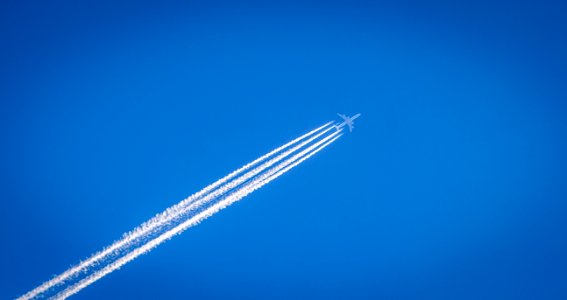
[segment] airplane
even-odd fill
[[[337,114],[345,121],[340,124],[335,126],[338,129],[342,128],[345,124],[346,125],[349,127],[349,130],[351,133],[354,127],[354,125],[353,124],[355,119],[361,116],[361,114],[359,113],[351,117],[349,117],[343,114]]]

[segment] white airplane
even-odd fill
[[[335,126],[338,130],[346,125],[349,127],[349,131],[352,132],[352,130],[354,127],[354,125],[353,124],[355,119],[361,116],[361,114],[359,113],[351,117],[349,117],[343,114],[338,114],[344,121],[340,124]]]

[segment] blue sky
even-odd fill
[[[254,158],[336,117],[335,113],[362,113],[354,132],[266,187],[80,292],[75,299],[154,299],[158,298],[235,299],[559,299],[567,298],[566,178],[566,137],[567,21],[563,20],[567,7],[558,1],[478,1],[473,3],[392,1],[388,2],[229,3],[6,1],[0,10],[0,239],[0,298],[15,298],[106,245],[145,220]]]

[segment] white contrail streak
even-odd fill
[[[327,133],[334,128],[330,127],[315,135],[286,151],[273,158],[230,182],[218,188],[218,189],[188,205],[181,207],[174,212],[176,213],[165,217],[169,218],[162,222],[172,221],[186,213],[194,210],[224,194],[235,188],[245,182],[249,180],[293,153]]]
[[[185,230],[197,224],[235,202],[240,200],[249,194],[282,175],[289,170],[317,153],[340,137],[339,130],[326,137],[268,171],[259,176],[222,200],[214,204],[175,227],[143,245],[135,249],[98,271],[90,275],[54,296],[53,299],[64,299],[78,292],[108,274],[118,269],[139,256],[148,252],[162,243],[181,233]]]
[[[328,126],[333,122],[329,122],[277,148],[225,176],[175,205],[167,209],[131,231],[123,235],[123,238],[117,241],[85,260],[29,292],[17,299],[21,300],[33,298],[66,281],[73,278],[78,274],[116,254],[123,248],[130,246],[133,242],[145,236],[178,216],[180,211],[183,212],[187,211],[186,206],[208,194],[212,190],[215,194],[207,197],[207,199],[211,199],[233,188],[257,174],[306,144],[314,139],[314,137],[293,148],[293,151],[289,150],[274,159],[263,165],[261,170],[257,170],[254,175],[246,174],[228,184],[221,186],[236,176],[287,148],[311,136]],[[315,138],[329,131],[332,127],[318,134]],[[220,186],[222,190],[218,191],[214,190]],[[189,209],[192,209],[199,206],[193,206]]]

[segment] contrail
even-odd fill
[[[226,176],[220,179],[175,205],[167,209],[131,231],[123,235],[122,239],[117,241],[85,260],[22,296],[17,299],[30,299],[38,296],[54,287],[74,278],[78,274],[85,272],[90,268],[111,257],[120,254],[120,249],[131,246],[134,241],[145,237],[179,216],[180,214],[196,208],[236,187],[297,150],[335,127],[330,127],[323,131],[319,132],[329,126],[333,122],[329,122],[275,149],[255,160],[232,172]],[[311,138],[288,150],[258,167],[236,179],[226,184],[226,182],[261,162],[309,137]],[[313,135],[319,131],[318,135]]]
[[[193,216],[184,222],[143,245],[138,248],[133,250],[102,269],[92,274],[54,296],[53,299],[64,299],[78,292],[108,274],[118,269],[139,256],[148,252],[162,243],[181,233],[185,230],[197,224],[235,202],[240,200],[249,194],[277,178],[289,170],[317,153],[333,142],[341,136],[340,131],[333,133],[292,157],[248,183],[230,195],[199,213]]]
[[[327,133],[334,128],[332,126],[313,136],[301,143],[282,153],[259,166],[228,183],[218,188],[218,189],[186,206],[180,207],[176,210],[174,214],[167,216],[169,221],[171,221],[179,217],[183,214],[194,210],[224,194],[242,184],[283,159],[288,156]],[[163,223],[167,223],[166,219]]]

